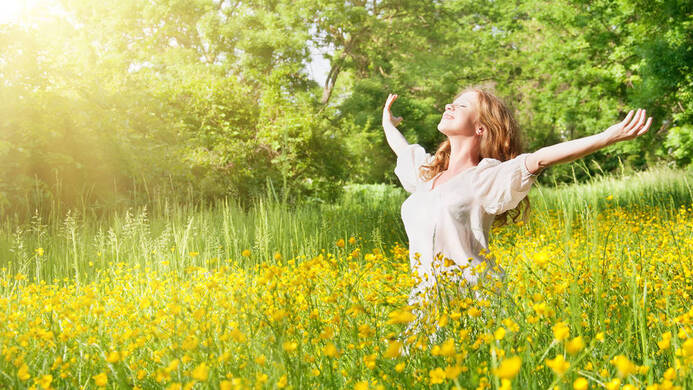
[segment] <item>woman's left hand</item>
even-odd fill
[[[647,132],[652,122],[653,117],[646,118],[646,111],[643,109],[638,109],[634,116],[634,111],[630,111],[624,120],[607,128],[604,132],[610,144],[621,141],[632,139],[644,134]]]

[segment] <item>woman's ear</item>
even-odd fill
[[[476,135],[480,136],[484,134],[485,130],[484,126],[478,124],[475,131]]]

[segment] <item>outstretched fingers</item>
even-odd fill
[[[638,127],[638,124],[641,119],[643,115],[643,111],[642,109],[638,109],[636,113],[624,129],[624,131],[628,134],[629,134],[635,129]]]
[[[624,119],[621,123],[621,125],[625,128],[627,124],[628,124],[633,115],[634,111],[632,110],[631,110]]]
[[[386,107],[389,111],[393,102],[397,99],[398,95],[394,94],[389,94],[388,99],[386,105]]]
[[[646,110],[642,109],[638,109],[636,114],[634,115],[626,126],[624,126],[623,130],[627,139],[635,138],[646,133],[649,129],[652,123],[653,118],[646,115]]]
[[[649,120],[646,114],[646,110],[642,109],[641,115],[640,119],[633,130],[634,135],[638,135],[645,124],[647,120]]]
[[[649,117],[645,125],[641,130],[636,133],[636,136],[639,136],[646,133],[649,129],[652,123],[653,119],[652,117]]]

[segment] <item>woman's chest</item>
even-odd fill
[[[402,205],[402,217],[405,222],[429,224],[434,222],[442,218],[451,218],[458,221],[465,221],[478,207],[473,189],[463,182],[453,187],[442,187],[432,190],[427,190],[425,187],[411,194]]]

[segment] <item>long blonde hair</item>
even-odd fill
[[[476,92],[478,104],[478,122],[485,127],[486,131],[481,136],[480,158],[491,158],[504,161],[517,157],[523,150],[522,146],[520,129],[510,109],[496,96],[489,90],[482,87],[473,86],[464,89],[455,98],[469,91]],[[439,146],[431,164],[421,166],[419,173],[424,180],[429,180],[448,168],[451,148],[449,139],[447,137]],[[521,203],[515,208],[497,216],[495,221],[500,225],[507,224],[507,217],[510,216],[513,222],[517,222],[521,215],[528,213],[530,207],[528,198],[526,196]]]

